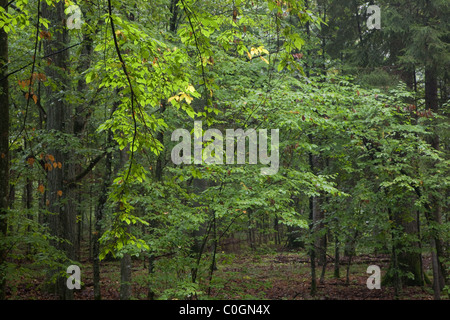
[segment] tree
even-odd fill
[[[0,193],[0,240],[2,244],[0,251],[0,300],[5,300],[6,276],[6,265],[5,265],[7,250],[5,245],[3,242],[6,237],[7,231],[7,212],[9,208],[9,160],[10,158],[9,147],[9,83],[7,74],[8,72],[8,33],[2,28],[0,32],[0,111],[2,115],[0,122]],[[7,10],[8,2],[9,1],[3,0],[0,3],[0,7],[5,10]]]
[[[431,255],[436,300],[444,286],[448,221],[448,97],[448,44],[445,1],[421,1],[411,4],[393,0],[381,0],[382,30],[367,30],[366,25],[368,3],[357,0],[220,1],[168,0],[94,3],[84,2],[75,7],[77,14],[81,11],[84,23],[71,29],[70,1],[23,1],[1,3],[10,8],[0,11],[0,39],[9,47],[1,46],[0,69],[2,107],[11,114],[4,122],[0,153],[8,159],[0,163],[4,178],[0,190],[7,200],[0,211],[1,263],[9,286],[19,282],[24,272],[56,281],[54,292],[62,299],[73,298],[65,285],[65,270],[69,264],[80,264],[85,253],[86,220],[95,220],[92,236],[94,299],[102,299],[101,287],[103,259],[121,268],[119,299],[136,298],[130,288],[137,282],[148,289],[147,299],[207,299],[225,288],[221,264],[233,260],[226,252],[227,243],[245,250],[251,256],[282,249],[289,242],[295,259],[309,259],[311,294],[318,297],[327,283],[327,259],[330,255],[328,241],[334,241],[335,277],[339,277],[339,264],[347,267],[346,284],[352,282],[352,264],[360,253],[390,255],[390,267],[385,276],[385,284],[392,283],[399,297],[402,285],[427,285],[428,275],[421,257]],[[186,141],[200,124],[203,131],[195,137],[195,154],[201,141],[202,155],[222,157],[222,163],[184,157],[188,150],[183,148],[183,163],[173,162],[172,151],[181,150],[171,134],[181,128]],[[243,164],[233,162],[242,151],[235,140],[231,149],[224,134],[229,129],[246,131],[250,137],[270,131],[258,143],[260,150],[245,147]],[[148,269],[148,274],[130,277],[133,263]],[[267,175],[268,162],[255,159],[269,160],[276,170]]]
[[[65,242],[55,242],[54,246],[64,252],[68,259],[74,259],[76,254],[75,246],[76,240],[76,234],[75,211],[72,203],[70,187],[63,182],[73,177],[73,168],[69,163],[70,151],[64,147],[65,141],[72,128],[71,114],[71,108],[64,95],[69,86],[67,71],[69,66],[69,51],[65,49],[69,46],[68,30],[65,24],[64,2],[60,1],[53,5],[42,2],[42,17],[48,20],[50,27],[48,31],[51,35],[49,39],[44,42],[44,55],[53,55],[50,62],[46,69],[46,75],[53,85],[46,87],[46,98],[45,103],[47,111],[47,131],[58,140],[48,148],[48,162],[51,167],[47,173],[48,203],[48,209],[52,214],[48,218],[51,234],[60,239],[64,238]],[[55,291],[61,299],[71,299],[73,292],[67,289],[65,278],[57,275]],[[62,168],[53,168],[53,162],[62,163]],[[67,261],[61,261],[63,265]]]

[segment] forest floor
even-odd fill
[[[331,260],[327,263],[324,281],[320,284],[319,280],[322,270],[322,266],[317,266],[317,292],[316,296],[311,296],[310,291],[311,282],[309,261],[303,253],[293,252],[275,252],[260,254],[246,252],[238,254],[230,254],[219,256],[217,263],[217,269],[214,273],[210,294],[201,296],[202,299],[240,300],[251,299],[274,300],[395,300],[393,287],[383,287],[372,290],[368,289],[366,283],[369,276],[366,272],[368,265],[378,265],[383,275],[388,268],[389,260],[387,256],[379,255],[359,255],[353,259],[350,269],[349,283],[346,283],[346,265],[340,266],[340,278],[333,278],[334,265]],[[44,279],[20,278],[8,283],[9,291],[7,298],[13,300],[54,300],[55,296],[44,292],[42,284]],[[102,300],[119,300],[120,263],[116,261],[104,261],[101,267],[101,280]],[[148,272],[142,260],[134,260],[133,265],[133,299],[147,299],[147,287],[145,279]],[[93,283],[92,264],[88,261],[84,261],[82,269],[82,281],[84,285],[81,290],[76,290],[74,295],[77,300],[93,300]],[[403,300],[433,300],[433,294],[429,285],[425,287],[404,287],[398,299]],[[430,268],[428,259],[424,257],[424,266],[426,271]]]

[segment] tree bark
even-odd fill
[[[340,278],[340,247],[339,238],[337,233],[335,233],[335,249],[334,268],[334,277],[336,278]]]
[[[316,211],[317,205],[317,198],[315,197],[310,197],[309,201],[310,211],[310,234],[313,239],[310,244],[309,254],[310,258],[311,278],[311,287],[310,291],[311,295],[315,295],[317,291],[316,266],[316,251],[314,245],[315,245],[314,236],[314,212]]]
[[[9,203],[8,199],[9,193],[9,90],[9,85],[7,76],[8,72],[7,64],[8,62],[8,36],[4,29],[0,27],[0,115],[1,113],[0,120],[0,239],[5,238],[7,234],[7,215]],[[7,252],[4,246],[0,246],[0,300],[4,300],[6,296],[6,269],[5,265]],[[0,6],[6,10],[7,8],[8,0],[0,0]]]
[[[93,269],[94,291],[94,300],[101,300],[100,270],[100,258],[99,260],[100,252],[100,240],[102,233],[101,223],[103,218],[108,197],[108,189],[110,185],[111,181],[112,169],[112,152],[107,152],[105,160],[105,172],[99,199],[98,200],[98,204],[95,213],[95,221],[93,239]],[[106,149],[112,147],[113,135],[110,129],[108,132],[107,144]],[[113,114],[115,110],[115,106],[114,105],[112,112]]]
[[[132,276],[132,263],[131,256],[129,253],[125,253],[121,259],[120,269],[121,271],[120,294],[120,300],[130,300],[132,295],[132,288],[131,284]],[[128,225],[127,230],[127,232],[130,232],[130,228]]]
[[[131,255],[128,253],[124,253],[121,259],[121,265],[120,271],[121,275],[120,290],[120,300],[130,300],[132,295],[132,289],[131,285],[132,275],[132,264]],[[126,164],[129,158],[128,152],[129,148],[127,147],[120,151],[120,167],[124,167]],[[127,232],[130,233],[130,227],[131,226],[127,225]]]
[[[440,260],[444,256],[443,242],[438,235],[438,233],[435,229],[434,225],[436,224],[440,225],[442,223],[441,212],[441,205],[439,199],[435,196],[431,194],[431,212],[426,214],[427,221],[431,229],[432,238],[431,240],[432,256],[433,278],[434,299],[440,300],[440,294],[446,283],[446,275],[444,266]],[[436,67],[428,65],[425,70],[425,103],[427,108],[431,109],[434,114],[438,114],[439,110],[438,89],[438,80]],[[431,138],[430,143],[435,150],[439,150],[440,146],[439,135],[435,132]]]
[[[47,132],[56,136],[70,131],[70,109],[61,93],[68,89],[68,84],[67,72],[69,60],[69,50],[63,50],[69,44],[69,37],[65,23],[64,2],[59,2],[50,6],[44,1],[42,5],[42,16],[49,20],[51,38],[44,42],[44,54],[48,55],[57,52],[57,54],[52,55],[45,70],[48,79],[57,85],[58,89],[54,91],[50,85],[45,87],[47,111]],[[65,253],[68,259],[74,259],[76,254],[75,248],[76,240],[76,216],[69,196],[70,190],[63,184],[73,170],[67,162],[69,155],[58,146],[50,145],[47,154],[53,156],[55,162],[60,162],[62,167],[49,169],[47,175],[48,209],[52,214],[47,217],[51,234],[66,241],[52,241],[53,246]],[[65,278],[60,275],[61,271],[65,272],[65,270],[53,270],[57,280],[54,290],[60,299],[73,299],[73,292],[67,288]],[[69,261],[59,261],[63,265]]]
[[[163,177],[164,157],[164,153],[165,147],[158,156],[157,158],[155,172],[155,179],[158,183],[162,183]],[[148,271],[149,277],[150,279],[154,272],[154,266],[155,258],[153,253],[149,251],[148,256],[148,264],[149,262]],[[151,282],[149,282],[147,296],[147,300],[154,300],[155,294],[151,285]],[[157,136],[158,141],[164,146],[164,132],[160,131]],[[161,115],[162,117],[166,109],[166,102],[164,99],[161,103]],[[154,223],[156,222],[151,222]]]
[[[171,14],[170,22],[169,27],[170,31],[174,33],[176,32],[177,28],[178,13],[179,9],[177,5],[179,1],[180,0],[171,0],[170,8]]]
[[[396,248],[398,253],[398,264],[401,271],[401,283],[408,286],[424,286],[424,277],[422,267],[422,257],[420,251],[420,245],[418,240],[413,240],[408,243],[401,241]],[[402,232],[410,236],[418,236],[418,230],[416,216],[412,208],[407,208],[405,212],[401,214],[395,214],[394,219],[395,223],[400,226]],[[415,278],[411,278],[405,275],[405,273],[410,273]]]
[[[309,250],[311,273],[311,286],[310,291],[311,295],[315,295],[317,291],[316,266],[316,253],[315,244],[316,246],[315,224],[319,209],[317,201],[318,201],[317,197],[312,197],[312,195],[309,199],[309,207],[310,211],[309,214],[309,218],[310,224],[309,222],[310,235],[311,239],[309,244],[310,248]],[[313,173],[317,164],[317,157],[310,153],[309,154],[309,160],[310,169]],[[310,140],[312,144],[312,137],[310,136]]]

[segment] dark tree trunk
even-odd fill
[[[432,258],[434,299],[440,300],[440,294],[446,283],[446,275],[445,268],[441,261],[444,254],[443,246],[443,242],[440,238],[434,226],[436,224],[440,225],[442,220],[441,213],[441,205],[439,200],[433,195],[431,195],[431,212],[427,212],[426,216],[428,224],[431,228],[432,240],[431,238]],[[437,69],[433,66],[426,66],[425,73],[425,101],[426,107],[430,109],[436,115],[439,111],[438,86]],[[431,138],[430,143],[434,149],[439,150],[440,146],[439,135],[435,132]]]
[[[8,79],[6,76],[8,72],[7,64],[8,62],[8,36],[4,29],[0,27],[0,115],[1,113],[0,120],[0,239],[6,237],[7,231],[7,219],[9,188],[9,102]],[[6,256],[7,252],[4,246],[0,246],[0,300],[5,300],[6,291],[6,274],[4,264],[6,260]],[[6,10],[7,8],[8,0],[0,0],[0,6]]]
[[[163,177],[164,157],[165,158],[164,150],[158,155],[157,159],[155,171],[155,180],[161,184]],[[152,252],[149,252],[148,257],[148,264],[149,262],[148,271],[150,279],[154,271],[154,266],[155,258]],[[148,300],[152,300],[156,297],[150,281],[149,283],[147,296]],[[164,146],[164,132],[160,131],[162,132],[158,132],[157,137],[158,141]],[[161,115],[163,115],[166,109],[166,101],[162,101],[161,110]],[[154,223],[156,222],[151,222]]]
[[[175,33],[177,29],[178,13],[179,9],[177,5],[179,1],[180,0],[171,0],[170,9],[172,15],[170,19],[170,25],[169,27],[170,31]]]
[[[408,286],[423,286],[424,282],[424,279],[422,267],[422,259],[420,251],[420,245],[418,240],[412,240],[408,243],[400,242],[396,248],[398,253],[397,260],[398,258],[398,265],[401,271],[401,283]],[[415,212],[410,208],[406,207],[406,212],[394,216],[394,220],[401,229],[403,233],[413,237],[418,236],[418,227]],[[414,277],[414,278],[402,275],[408,273]]]
[[[335,234],[335,249],[334,268],[334,277],[336,278],[340,278],[340,246],[339,239],[337,234]]]
[[[309,210],[310,208],[309,217],[309,221],[310,235],[311,239],[309,245],[310,245],[309,254],[310,258],[311,276],[311,287],[310,291],[311,295],[315,295],[317,291],[316,266],[316,247],[315,249],[316,241],[316,236],[315,223],[318,216],[319,209],[318,202],[318,197],[309,197]],[[313,173],[316,169],[317,165],[317,157],[310,153],[309,156],[309,161],[310,169]],[[312,144],[312,138],[310,135],[310,140]]]
[[[70,109],[61,93],[68,89],[67,73],[69,60],[69,50],[63,50],[69,43],[68,33],[65,24],[64,2],[59,2],[51,6],[44,1],[42,5],[42,17],[48,19],[52,37],[44,42],[44,55],[54,54],[45,70],[48,79],[58,86],[57,90],[53,90],[51,86],[46,86],[47,126],[47,131],[53,135],[63,134],[70,131]],[[54,160],[49,159],[49,164],[61,162],[62,168],[56,167],[48,170],[47,178],[48,202],[48,209],[52,214],[48,216],[48,220],[51,234],[66,241],[62,242],[53,241],[54,246],[65,253],[68,259],[74,259],[76,252],[75,248],[76,242],[76,217],[70,199],[70,189],[64,185],[64,180],[67,180],[72,170],[71,165],[67,164],[68,154],[59,146],[50,145],[47,154],[53,156]],[[66,278],[58,274],[54,290],[60,299],[73,299],[73,292],[66,287]],[[53,270],[55,274],[66,270]],[[59,261],[64,266],[68,261]]]
[[[132,287],[131,283],[132,279],[132,261],[131,256],[129,253],[125,253],[121,259],[120,270],[121,270],[120,293],[120,300],[130,300],[132,295]],[[127,232],[130,232],[130,226],[127,226]]]
[[[108,196],[108,190],[110,183],[112,172],[112,153],[108,152],[106,156],[105,163],[105,172],[99,199],[98,200],[98,204],[95,213],[95,221],[93,239],[93,268],[94,290],[94,300],[101,300],[100,270],[100,243],[99,243],[102,233],[101,223],[103,218]],[[108,133],[107,148],[111,146],[112,142],[112,133],[109,129]]]
[[[311,295],[315,295],[317,291],[316,268],[316,251],[314,245],[314,241],[312,240],[310,244],[309,254],[310,258],[311,276],[311,287],[310,291]],[[317,198],[313,197],[310,197],[309,201],[310,211],[310,236],[314,239],[314,214],[316,210],[317,206]]]
[[[132,275],[132,264],[131,255],[128,253],[124,253],[121,259],[120,271],[121,275],[120,288],[120,300],[130,300],[132,295],[132,289],[131,285]],[[120,167],[124,167],[129,159],[129,155],[128,152],[129,148],[127,147],[120,151]],[[129,233],[131,232],[129,224],[126,228],[127,228],[126,232]]]
[[[28,178],[27,177],[24,193],[25,202],[24,200],[25,207],[27,210],[27,217],[30,221],[33,219],[33,215],[31,213],[33,199],[32,194],[32,180]],[[32,249],[31,244],[27,244],[27,255],[31,254],[32,253]],[[31,227],[29,224],[27,227],[27,231],[31,233]]]

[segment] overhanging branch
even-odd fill
[[[76,183],[81,180],[89,173],[90,173],[97,163],[105,156],[107,152],[103,152],[103,153],[99,155],[90,163],[88,167],[87,167],[80,173],[76,176],[70,179],[66,182],[69,187],[73,187],[75,184]]]

